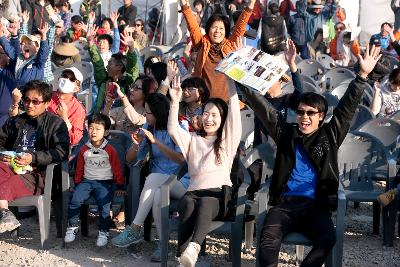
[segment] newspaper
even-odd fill
[[[227,55],[217,66],[215,70],[225,74],[234,80],[264,95],[275,82],[287,71],[288,67],[285,60],[271,55],[251,47],[245,47]]]

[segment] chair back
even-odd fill
[[[322,65],[323,65],[326,70],[329,70],[335,67],[335,62],[333,58],[326,54],[321,54],[317,56],[317,61]]]
[[[350,128],[350,131],[354,131],[357,130],[360,126],[366,122],[375,118],[375,116],[372,112],[369,107],[359,104],[361,105],[358,105],[356,112],[353,117]]]
[[[386,164],[386,158],[384,149],[380,145],[373,137],[360,136],[350,133],[348,133],[343,143],[340,147],[338,153],[338,163],[340,180],[345,190],[360,191],[372,191],[374,190],[372,177],[375,177],[382,174],[378,173],[386,170],[378,168]]]
[[[320,79],[323,75],[325,71],[325,69],[322,64],[314,60],[310,59],[305,59],[298,63],[298,68],[301,74],[302,75],[311,77],[315,81],[319,81]]]
[[[372,136],[379,140],[385,148],[386,154],[388,159],[391,158],[397,159],[399,152],[399,146],[400,124],[395,120],[388,118],[376,118],[366,122],[358,128],[358,134],[367,134]]]
[[[262,166],[261,180],[261,184],[263,184],[268,178],[272,176],[274,166],[276,151],[276,149],[271,143],[267,142],[262,144],[261,144],[251,150],[250,153],[245,156],[241,161],[243,164],[244,168],[249,168],[251,164],[257,160],[261,159],[263,163]]]
[[[351,70],[344,68],[337,67],[339,68],[334,68],[327,71],[321,78],[319,82],[319,83],[323,89],[328,91],[336,87],[340,84],[345,80],[349,79],[353,79],[357,76]]]
[[[125,132],[116,130],[111,130],[110,129],[109,134],[107,137],[108,142],[115,148],[118,153],[119,158],[123,169],[126,162],[125,158],[127,150],[131,147],[132,143],[132,139],[130,135]]]

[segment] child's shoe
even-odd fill
[[[197,261],[198,255],[200,251],[201,248],[199,244],[195,242],[189,242],[188,246],[187,247],[180,257],[180,264],[184,266],[185,267],[194,267]]]
[[[73,242],[75,239],[79,229],[79,226],[68,226],[67,229],[66,234],[64,240],[67,243]]]
[[[112,239],[112,244],[118,247],[128,247],[129,245],[139,243],[143,238],[144,233],[143,232],[143,227],[141,227],[139,231],[134,229],[129,225],[125,227],[125,228],[120,234]]]
[[[97,240],[96,244],[98,247],[102,247],[107,245],[108,242],[109,232],[103,231],[99,231]]]
[[[397,188],[389,190],[388,191],[384,193],[379,195],[377,198],[377,199],[383,208],[384,207],[391,203],[395,198],[397,193]]]

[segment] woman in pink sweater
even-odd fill
[[[231,186],[230,173],[232,165],[241,137],[241,126],[239,102],[234,81],[227,77],[229,88],[229,100],[228,104],[220,98],[211,98],[205,104],[202,116],[203,132],[199,135],[187,132],[179,127],[178,120],[179,103],[182,93],[179,79],[174,80],[173,87],[169,92],[171,100],[168,123],[168,132],[174,141],[179,147],[188,165],[188,171],[190,178],[189,188],[181,201],[179,206],[180,222],[178,237],[178,255],[183,244],[190,241],[186,249],[180,256],[182,266],[195,266],[200,248],[208,232],[211,223],[214,219],[223,218],[224,206],[222,186]]]

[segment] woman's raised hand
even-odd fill
[[[175,76],[172,82],[172,86],[169,90],[169,94],[173,103],[179,103],[181,99],[182,95],[182,90],[181,86],[180,77],[179,76]]]

